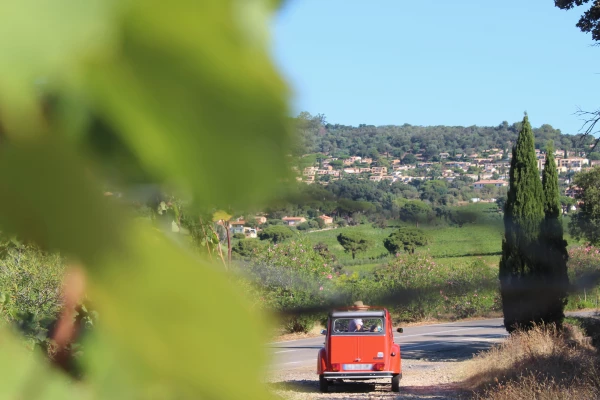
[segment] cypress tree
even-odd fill
[[[546,159],[542,176],[542,182],[544,198],[544,218],[541,229],[540,244],[540,270],[545,288],[546,309],[544,321],[550,323],[554,323],[561,328],[564,317],[564,309],[567,299],[567,291],[569,283],[567,271],[568,252],[567,243],[563,236],[562,209],[560,202],[558,180],[558,174],[554,157],[553,143],[549,142],[546,151]]]
[[[544,218],[543,191],[538,169],[532,130],[527,115],[525,115],[517,141],[512,150],[509,187],[505,207],[504,219],[505,231],[502,244],[502,253],[499,268],[500,289],[506,329],[511,333],[516,327],[528,328],[535,322],[541,322],[544,314],[539,311],[542,307],[539,301],[541,292],[537,284],[539,241],[541,223]]]

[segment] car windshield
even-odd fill
[[[333,334],[358,333],[367,334],[380,333],[384,333],[384,323],[382,318],[363,318],[358,316],[354,318],[337,318],[333,320]]]

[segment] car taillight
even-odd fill
[[[340,364],[338,363],[333,363],[335,364],[331,364],[331,369],[333,372],[337,372],[340,371]]]
[[[385,364],[383,363],[378,363],[374,365],[373,370],[378,371],[383,371],[385,367]]]

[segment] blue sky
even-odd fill
[[[412,0],[288,0],[276,16],[273,26],[273,57],[293,91],[293,114],[306,110],[313,114],[324,113],[328,122],[352,125],[364,124],[463,125],[497,125],[505,120],[511,123],[522,119],[526,110],[534,127],[547,123],[567,133],[577,133],[581,125],[579,117],[573,115],[577,108],[594,110],[600,107],[600,47],[592,47],[591,35],[580,32],[574,25],[585,9],[581,8],[566,12],[555,7],[552,0]]]

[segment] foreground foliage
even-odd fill
[[[76,355],[67,351],[80,329],[73,325],[73,307],[87,294],[101,317],[92,335],[86,338],[78,385],[52,366],[64,367],[58,358],[50,365],[24,348],[7,330],[0,331],[3,348],[0,366],[0,398],[88,399],[141,398],[181,399],[212,398],[269,398],[260,378],[267,360],[261,346],[267,328],[267,316],[253,313],[238,287],[232,284],[221,266],[186,249],[184,245],[147,222],[136,220],[116,196],[101,196],[107,189],[133,198],[146,196],[147,183],[165,185],[185,195],[197,209],[211,213],[212,208],[247,207],[260,204],[279,190],[280,182],[288,178],[286,158],[289,141],[285,87],[269,59],[266,27],[275,2],[267,0],[159,1],[63,1],[1,3],[0,51],[11,61],[0,65],[0,112],[2,144],[0,151],[1,232],[38,244],[44,251],[57,251],[66,258],[69,281],[62,296],[65,305],[55,337],[57,353],[71,359]],[[246,360],[236,367],[236,385],[231,385],[231,377],[223,373],[234,359]],[[223,163],[223,148],[227,149],[227,167],[215,172],[214,167]],[[208,328],[207,322],[218,321],[219,329]],[[238,335],[240,325],[245,327],[243,338]],[[264,151],[269,157],[254,157]]]

